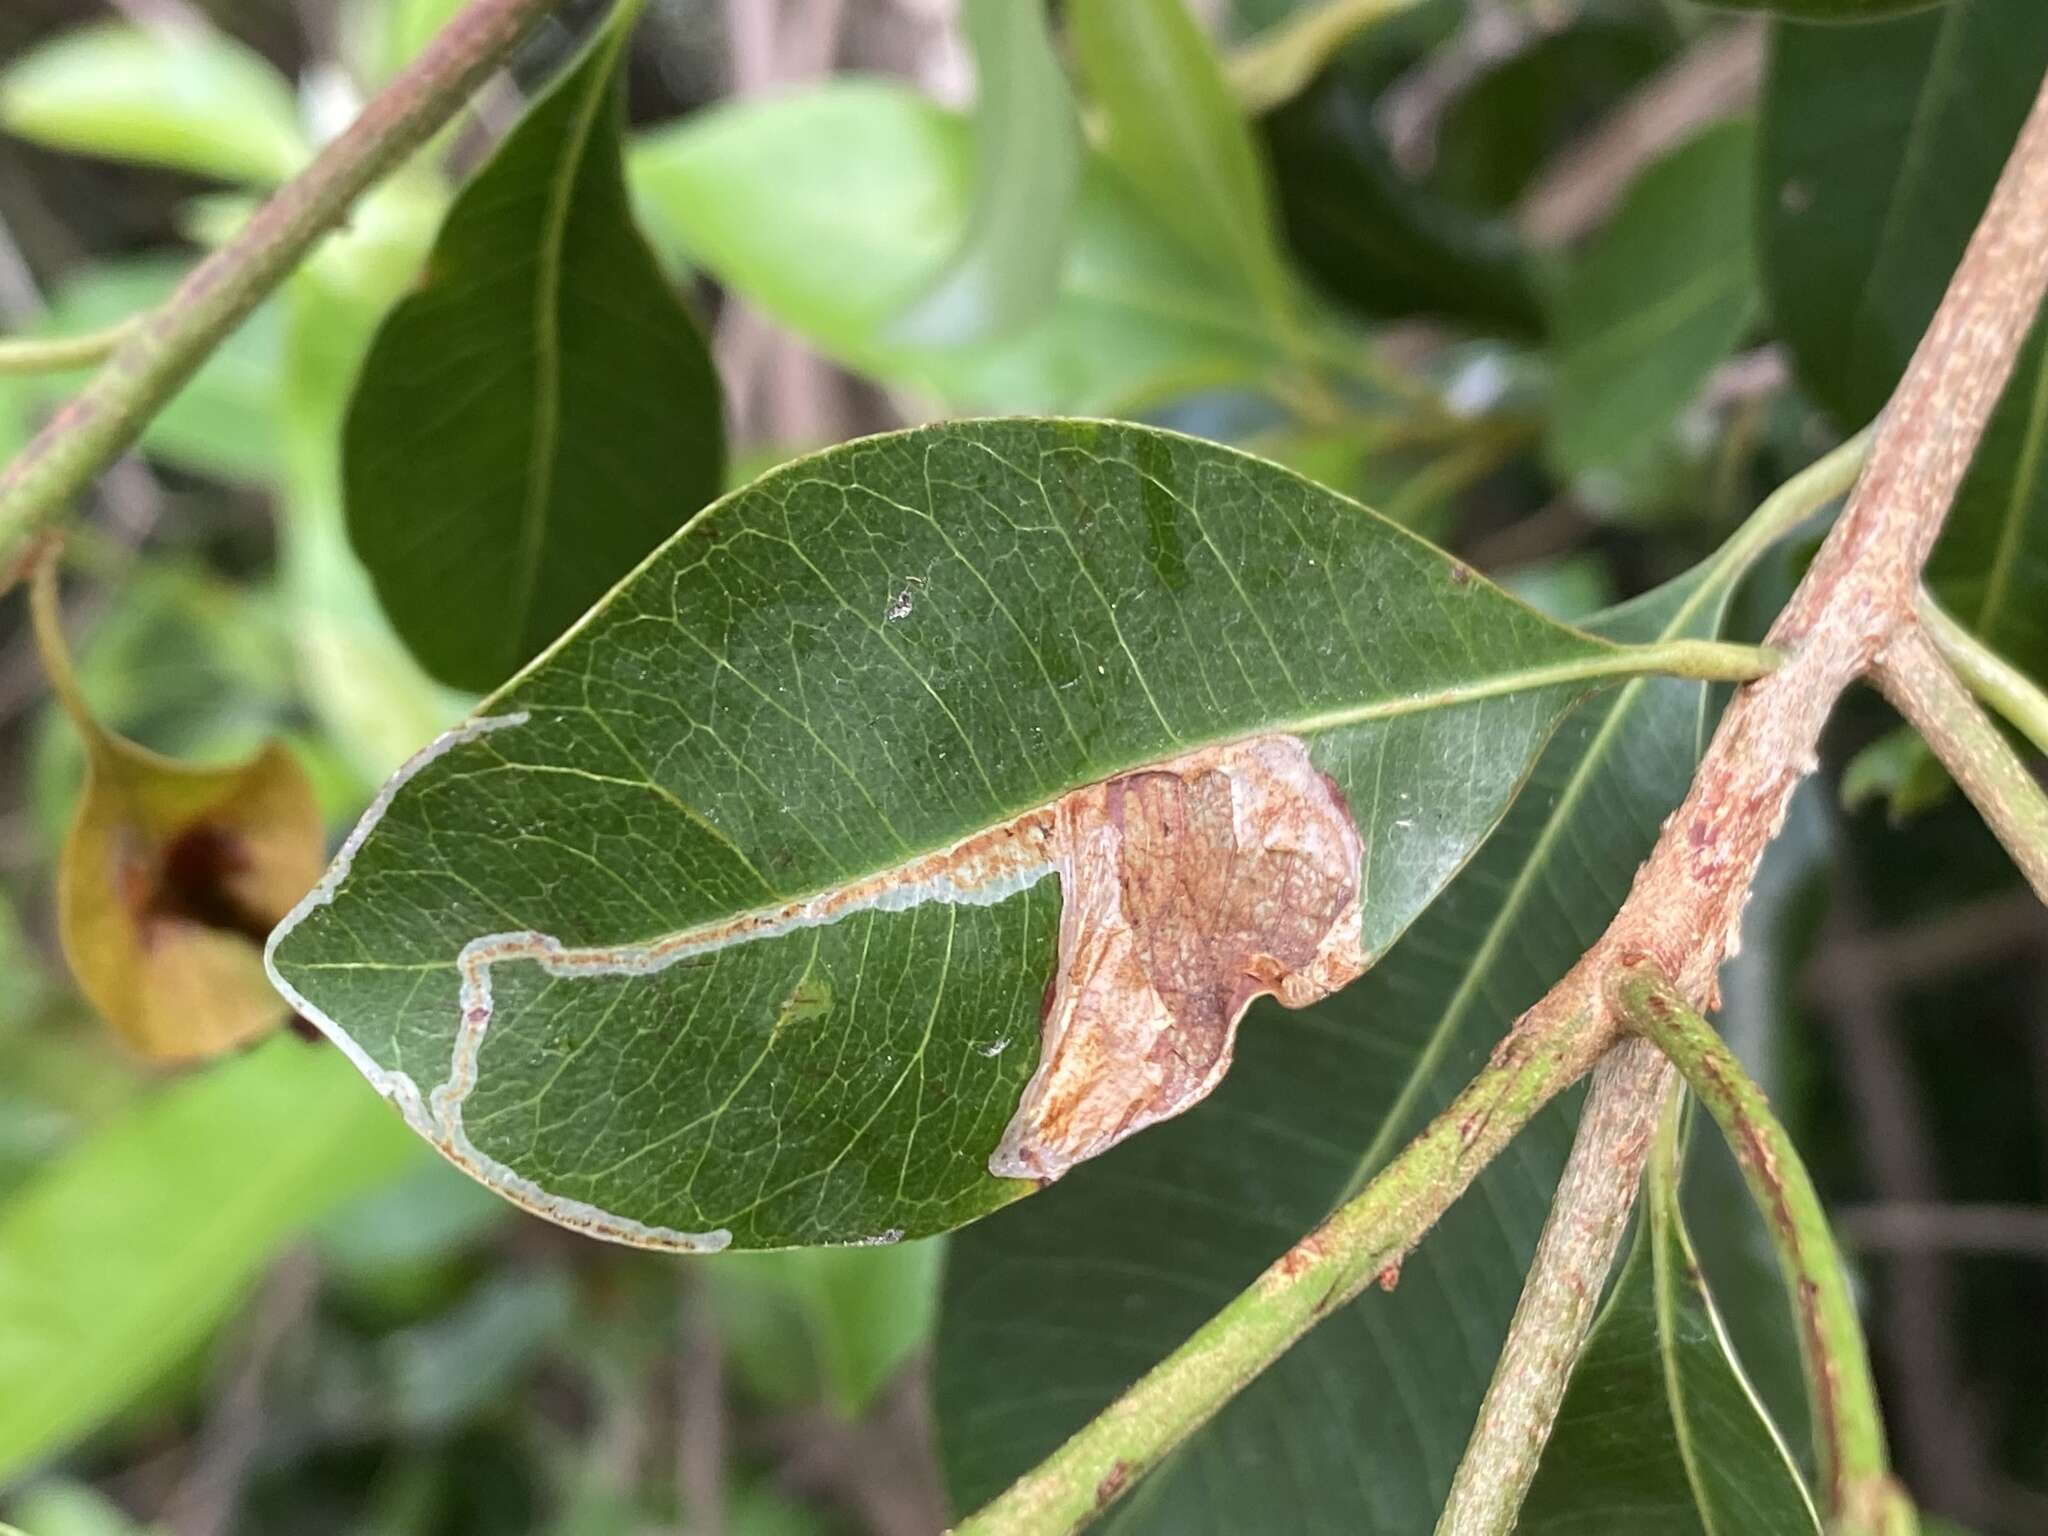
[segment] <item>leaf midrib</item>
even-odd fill
[[[590,88],[579,104],[561,161],[549,186],[538,261],[534,308],[536,383],[527,493],[522,519],[513,611],[521,633],[530,622],[550,520],[560,435],[561,360],[561,294],[565,251],[577,184],[584,167],[599,110],[611,93],[613,66],[633,21],[630,4],[611,21],[609,35],[600,45]]]

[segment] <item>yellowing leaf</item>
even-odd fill
[[[256,1039],[287,1016],[264,976],[260,951],[266,935],[317,878],[324,846],[316,792],[288,748],[273,741],[241,765],[197,767],[156,754],[107,730],[91,717],[71,671],[56,622],[53,566],[46,562],[37,578],[34,599],[37,638],[55,690],[87,741],[86,777],[62,853],[57,879],[61,946],[82,991],[130,1046],[155,1061],[199,1059]]]

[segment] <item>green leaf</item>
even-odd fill
[[[1429,183],[1433,191],[1477,209],[1508,214],[1558,152],[1595,128],[1604,117],[1671,59],[1673,30],[1659,16],[1594,9],[1559,31],[1540,31],[1482,73],[1446,106],[1434,134],[1434,157]]]
[[[1548,451],[1561,470],[1578,476],[1637,458],[1652,447],[1740,340],[1757,308],[1750,209],[1753,130],[1744,122],[1711,127],[1643,172],[1610,222],[1568,270],[1556,303],[1554,327],[1558,380]]]
[[[1932,8],[1950,0],[1699,0],[1702,4],[1721,9],[1769,12],[1789,20],[1808,22],[1868,22]]]
[[[633,223],[622,172],[620,60],[638,6],[626,6],[565,79],[542,98],[449,210],[421,283],[380,328],[357,382],[345,426],[342,473],[350,536],[398,633],[433,676],[458,687],[488,689],[532,657],[721,487],[724,454],[718,382],[703,337]]]
[[[2015,371],[1997,405],[1952,507],[1927,569],[1928,584],[1950,614],[1995,651],[2036,679],[2048,677],[2048,316],[2038,317]]]
[[[807,1250],[733,1255],[707,1271],[720,1341],[741,1383],[768,1407],[789,1412],[822,1403],[847,1420],[858,1419],[929,1338],[935,1314],[943,1242],[931,1240],[880,1248]]]
[[[1040,317],[1056,299],[1082,163],[1083,142],[1071,89],[1050,41],[1042,0],[966,0],[962,21],[975,59],[978,95],[974,131],[976,158],[973,204],[965,233],[950,262],[896,326],[905,342],[946,345],[1007,333]]]
[[[1956,0],[1938,11],[1851,30],[1781,27],[1775,37],[1764,111],[1765,277],[1803,383],[1845,423],[1861,423],[1882,407],[1941,296],[2048,67],[2048,10],[2028,0]],[[1931,587],[1957,620],[2025,671],[2048,676],[2048,380],[2048,322],[2037,322],[1957,496],[1927,573]]]
[[[1577,1364],[1515,1529],[1523,1536],[1572,1536],[1591,1530],[1621,1530],[1653,1536],[1709,1536],[1716,1532],[1740,1532],[1747,1536],[1819,1536],[1819,1519],[1783,1441],[1747,1380],[1703,1279],[1679,1206],[1677,1180],[1667,1159],[1655,1163],[1645,1189],[1635,1242]]]
[[[1443,196],[1407,177],[1395,163],[1373,114],[1379,92],[1414,55],[1402,52],[1354,78],[1352,72],[1332,72],[1261,121],[1260,127],[1290,248],[1326,292],[1367,316],[1401,318],[1418,314],[1447,316],[1519,336],[1541,331],[1543,316],[1526,251],[1511,224]]]
[[[1005,410],[1115,413],[1190,387],[1256,380],[1282,362],[1278,342],[1236,289],[1156,222],[1098,157],[1085,163],[1056,299],[1037,324],[969,346],[919,346],[893,334],[897,320],[959,248],[970,216],[975,175],[973,134],[966,120],[903,88],[870,81],[842,81],[795,94],[720,106],[640,139],[628,162],[636,199],[699,264],[766,314],[849,368],[931,399],[948,411]]]
[[[150,30],[113,23],[88,27],[58,37],[0,71],[0,128],[42,145],[258,184],[278,183],[295,173],[312,153],[300,127],[292,90],[265,59],[211,28]]]
[[[256,1050],[175,1083],[37,1173],[0,1208],[0,1484],[101,1424],[205,1339],[269,1258],[326,1210],[391,1176],[416,1154],[392,1117],[331,1052],[282,1036]]]
[[[1262,1006],[1245,1025],[1237,1063],[1211,1104],[1080,1169],[1047,1195],[951,1238],[941,1313],[936,1388],[942,1455],[956,1509],[971,1509],[1005,1487],[1184,1339],[1377,1168],[1469,1079],[1515,1018],[1565,972],[1601,932],[1690,777],[1700,747],[1705,691],[1695,684],[1656,680],[1581,707],[1558,733],[1500,827],[1385,961],[1340,995],[1297,1014]],[[1402,1536],[1432,1527],[1492,1370],[1572,1132],[1569,1112],[1553,1111],[1520,1136],[1409,1258],[1390,1294],[1374,1291],[1322,1322],[1312,1345],[1284,1356],[1103,1522],[1111,1532],[1334,1530]],[[1739,568],[1723,560],[1610,614],[1602,631],[1627,640],[1713,633]]]
[[[1223,743],[1256,742],[1184,770],[1333,841],[1277,844],[1319,871],[1309,888],[1361,907],[1357,952],[1377,958],[1487,834],[1558,718],[1597,678],[1643,668],[1632,653],[1545,620],[1409,533],[1274,466],[1195,440],[1121,424],[1016,420],[947,425],[854,443],[787,465],[704,512],[471,722],[421,755],[379,801],[307,904],[273,936],[273,976],[458,1163],[538,1212],[624,1240],[671,1246],[775,1246],[923,1235],[981,1216],[1033,1187],[989,1168],[1033,1066],[1062,903],[1050,866],[1107,802],[1050,807],[1072,791]],[[1242,857],[1225,878],[1256,891],[1257,857],[1209,823],[1208,841],[1175,841],[1141,858]],[[1114,1073],[1092,1080],[1148,1112],[1142,1083]],[[1354,954],[1334,908],[1318,907],[1334,950]],[[1346,824],[1372,853],[1353,875]],[[1190,782],[1162,771],[1141,792]]]
[[[1770,306],[1805,387],[1847,427],[1861,426],[1883,406],[1930,319],[1982,210],[2048,64],[2048,10],[2032,0],[1957,0],[1923,14],[1866,26],[1839,28],[1787,25],[1774,28],[1761,111],[1759,154],[1762,268]]]
[[[1253,296],[1279,334],[1291,327],[1292,281],[1279,250],[1260,157],[1209,38],[1188,12],[1183,0],[1074,0],[1067,7],[1068,29],[1079,67],[1102,119],[1103,151],[1159,221]]]

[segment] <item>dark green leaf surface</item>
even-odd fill
[[[1927,569],[1928,583],[1954,618],[2035,679],[2048,678],[2048,319],[2039,319],[1980,443]]]
[[[1333,74],[1261,121],[1264,142],[1272,163],[1279,207],[1293,251],[1327,291],[1368,316],[1397,318],[1420,313],[1457,317],[1520,334],[1538,332],[1544,320],[1525,251],[1509,223],[1458,205],[1408,181],[1396,167],[1373,118],[1373,97]]]
[[[2028,0],[1958,0],[1935,12],[1855,29],[1783,27],[1775,38],[1765,110],[1766,280],[1804,383],[1848,425],[1871,418],[1889,395],[1948,281],[2048,65],[2048,9]],[[2048,673],[2048,327],[2037,324],[1961,487],[1928,571],[1930,585],[1959,621],[2034,676]]]
[[[1764,11],[1792,20],[1816,22],[1868,22],[1926,9],[1942,4],[1945,0],[1700,0],[1703,4],[1722,9]]]
[[[1260,1005],[1246,1021],[1234,1070],[1209,1104],[1080,1168],[1046,1195],[951,1239],[941,1318],[937,1397],[944,1462],[956,1509],[976,1507],[1041,1458],[1220,1307],[1369,1174],[1468,1080],[1517,1014],[1540,997],[1602,931],[1697,760],[1704,696],[1697,685],[1655,681],[1584,706],[1562,727],[1499,829],[1384,963],[1336,997],[1296,1014]],[[1178,1536],[1280,1531],[1412,1534],[1432,1528],[1494,1364],[1572,1130],[1568,1112],[1551,1111],[1517,1139],[1408,1260],[1391,1295],[1370,1290],[1267,1372],[1105,1519],[1104,1529]],[[1734,572],[1706,567],[1611,616],[1604,631],[1626,639],[1714,632]]]
[[[1612,219],[1569,270],[1558,298],[1554,327],[1559,377],[1549,446],[1552,459],[1568,474],[1583,474],[1628,461],[1651,448],[1740,339],[1756,308],[1751,212],[1752,131],[1745,122],[1713,127],[1655,163],[1639,178]]]
[[[2048,9],[2033,0],[1954,0],[1924,14],[1854,28],[1782,25],[1774,29],[1761,111],[1759,179],[1764,281],[1778,330],[1792,351],[1802,383],[1848,428],[1863,425],[1886,401],[1946,286],[2048,66]]]
[[[0,1208],[0,1483],[105,1421],[204,1340],[269,1258],[322,1214],[393,1174],[419,1153],[332,1053],[287,1036],[169,1086],[36,1174]]]
[[[360,373],[345,427],[343,477],[350,536],[397,631],[430,672],[449,684],[480,690],[494,686],[527,661],[722,486],[723,450],[719,386],[703,337],[633,224],[622,173],[618,59],[636,7],[627,6],[579,63],[530,112],[449,210],[421,284],[382,326]]]
[[[954,885],[890,890],[889,874],[1079,787],[1201,746],[1268,732],[1293,733],[1343,794],[1369,856],[1360,873],[1364,953],[1380,956],[1491,829],[1551,728],[1592,679],[1629,664],[1611,644],[1553,624],[1385,520],[1274,466],[1192,439],[1119,424],[1015,421],[940,426],[851,444],[787,465],[705,512],[460,732],[423,754],[368,816],[328,880],[274,939],[274,973],[425,1132],[497,1187],[559,1219],[648,1244],[769,1246],[921,1235],[983,1215],[1031,1186],[990,1176],[986,1163],[1033,1067],[1060,903],[1055,880],[958,897]],[[688,937],[869,880],[885,884],[840,919],[704,949]],[[472,979],[465,998],[457,961],[476,940],[512,935]]]
[[[1277,245],[1263,165],[1208,37],[1181,0],[1073,0],[1067,7],[1068,29],[1083,77],[1102,118],[1104,152],[1154,215],[1190,249],[1205,256],[1255,300],[1278,332],[1291,328],[1292,283]]]
[[[706,270],[836,361],[958,411],[1117,412],[1186,389],[1257,379],[1281,362],[1280,344],[1241,291],[1157,222],[1098,155],[1085,162],[1055,301],[1038,322],[1015,333],[964,346],[918,345],[895,334],[896,321],[956,252],[971,214],[975,153],[970,123],[911,90],[871,81],[842,81],[783,97],[723,105],[640,139],[630,159],[635,195]]]
[[[1635,1243],[1581,1355],[1516,1528],[1520,1536],[1581,1536],[1588,1532],[1628,1531],[1633,1536],[1818,1536],[1820,1528],[1812,1502],[1780,1437],[1746,1378],[1705,1285],[1679,1210],[1676,1180],[1654,1170],[1646,1184]]]
[[[974,129],[976,160],[973,207],[960,245],[946,268],[897,325],[905,341],[945,345],[1011,331],[1038,318],[1056,299],[1083,156],[1081,129],[1071,88],[1049,37],[1043,0],[966,0],[962,22],[975,59],[977,95]]]

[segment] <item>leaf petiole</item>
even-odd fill
[[[1764,1218],[1793,1307],[1821,1464],[1821,1477],[1835,1530],[1846,1536],[1913,1536],[1918,1517],[1891,1473],[1869,1360],[1845,1269],[1810,1176],[1759,1087],[1717,1034],[1662,976],[1646,968],[1619,970],[1608,984],[1609,1000],[1624,1027],[1654,1043],[1672,1063],[1722,1131]]]

